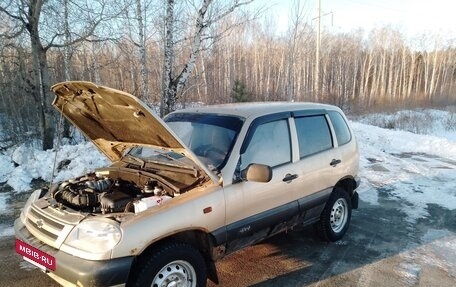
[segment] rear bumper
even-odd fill
[[[56,262],[56,271],[45,271],[48,275],[60,284],[66,286],[124,286],[127,281],[134,257],[132,256],[100,261],[94,261],[83,259],[55,249],[43,243],[35,238],[24,226],[20,219],[16,219],[14,226],[16,238],[54,257]]]

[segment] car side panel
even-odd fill
[[[297,204],[293,204],[292,194],[289,190],[289,185],[282,180],[287,174],[293,172],[289,165],[283,165],[273,169],[273,177],[269,183],[241,182],[231,185],[225,188],[226,212],[226,225],[231,227],[231,230],[228,230],[228,236],[232,238],[233,234],[243,229],[252,231],[245,234],[250,234],[257,231],[263,227],[262,221],[271,216],[277,218],[280,214],[285,215],[284,219],[289,216],[288,212],[282,212],[281,207],[286,206],[290,208],[292,213],[298,213]],[[253,219],[261,220],[257,225],[252,222]],[[279,207],[281,208],[274,211],[273,210]],[[271,213],[264,213],[269,211]]]
[[[294,201],[283,205],[273,208],[230,224],[226,227],[227,231],[227,252],[229,253],[262,240],[286,228],[295,221],[292,219],[298,215],[298,203]]]
[[[296,173],[298,177],[296,180],[296,188],[293,189],[293,199],[303,202],[303,199],[323,191],[331,190],[337,181],[337,175],[334,174],[335,168],[330,164],[334,156],[334,151],[331,149],[311,156],[300,159],[297,163],[294,164]],[[301,211],[304,211],[306,206],[300,206]]]

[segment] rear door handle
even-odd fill
[[[341,163],[341,160],[339,159],[333,159],[330,163],[331,166],[336,166],[336,165]]]
[[[298,175],[296,174],[288,174],[290,173],[286,174],[284,178],[283,177],[283,182],[287,182],[288,183],[297,178],[298,178]]]

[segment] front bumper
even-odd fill
[[[48,275],[62,285],[68,286],[124,286],[127,281],[134,257],[132,256],[100,261],[93,261],[79,258],[53,248],[41,242],[30,233],[20,219],[17,219],[14,224],[16,238],[54,257],[56,261],[56,271],[45,271]]]

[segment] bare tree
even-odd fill
[[[244,89],[250,100],[313,100],[315,56],[315,32],[297,10],[287,34],[278,34],[272,14],[264,21],[251,20],[255,15],[238,8],[252,1],[188,0],[184,1],[120,0],[126,7],[121,13],[121,20],[108,21],[116,15],[106,10],[103,0],[72,0],[12,1],[0,3],[0,71],[0,110],[7,118],[1,130],[16,138],[26,138],[20,134],[35,134],[39,129],[35,123],[44,115],[44,107],[49,105],[50,98],[46,98],[46,77],[51,82],[64,79],[81,78],[131,92],[150,102],[161,98],[161,115],[193,101],[202,101],[206,103],[221,103],[233,101],[230,95],[238,80],[245,85]],[[417,105],[421,103],[455,102],[456,78],[454,71],[456,63],[456,51],[454,42],[429,45],[436,39],[430,36],[419,38],[415,45],[389,26],[366,34],[361,30],[350,33],[330,33],[322,28],[321,75],[319,100],[346,107],[355,106],[364,109],[401,105]],[[33,15],[34,4],[42,3],[37,31],[32,29]],[[101,41],[109,36],[102,23],[112,26],[123,25],[116,29],[115,41]],[[30,31],[40,33],[33,50]],[[44,53],[45,59],[43,68],[40,63]],[[167,34],[160,34],[164,26]],[[36,45],[43,53],[36,53]],[[96,5],[88,10],[89,3]],[[159,95],[156,99],[150,95]]]
[[[213,0],[202,0],[197,11],[193,28],[193,34],[190,38],[190,52],[182,68],[176,73],[174,73],[175,58],[173,49],[175,44],[174,40],[175,8],[175,0],[166,0],[165,30],[163,82],[163,98],[160,113],[163,115],[175,110],[176,100],[179,93],[181,93],[190,75],[194,70],[196,62],[196,58],[201,49],[203,41],[208,40],[214,41],[215,39],[211,37],[210,39],[204,37],[206,31],[210,26],[219,21],[240,7],[250,3],[254,0],[231,0],[228,4],[218,5],[214,5]]]
[[[289,28],[288,52],[287,67],[287,83],[286,90],[287,100],[291,101],[297,98],[296,92],[297,81],[296,83],[297,71],[296,71],[299,52],[298,45],[303,42],[303,30],[306,24],[305,20],[306,14],[305,6],[307,5],[306,1],[303,2],[294,0],[292,5],[291,14],[291,25]]]
[[[118,14],[109,12],[105,2],[102,0],[88,2],[73,0],[72,3],[79,12],[79,22],[86,17],[85,22],[80,25],[72,25],[79,30],[72,33],[65,27],[63,35],[57,24],[60,23],[56,18],[61,17],[58,8],[62,3],[57,0],[52,1],[38,0],[25,1],[25,0],[16,1],[11,0],[6,3],[2,3],[0,7],[0,14],[2,18],[7,18],[15,23],[14,30],[9,33],[3,33],[3,37],[17,37],[25,31],[28,35],[30,40],[34,71],[34,83],[35,89],[39,103],[38,107],[40,118],[39,118],[43,150],[53,148],[54,130],[54,115],[51,107],[51,103],[53,98],[50,92],[51,81],[48,63],[47,54],[50,48],[59,48],[64,47],[87,40],[95,35],[98,27],[102,26],[103,22],[111,19]],[[68,42],[70,33],[75,37]],[[65,1],[63,6],[68,8],[68,2]],[[65,19],[62,23],[66,23]]]
[[[148,60],[148,40],[152,39],[156,33],[150,27],[151,20],[158,17],[158,9],[154,5],[153,0],[125,0],[126,10],[125,8],[126,27],[128,34],[128,40],[131,41],[134,46],[138,55],[138,60],[140,68],[140,86],[139,97],[150,103],[153,100],[149,92],[149,77],[150,71],[149,67],[153,65]]]

